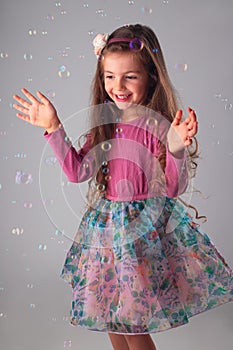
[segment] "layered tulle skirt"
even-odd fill
[[[179,326],[188,322],[189,317],[233,300],[233,272],[208,237],[193,220],[187,212],[185,207],[177,200],[165,197],[155,197],[150,199],[125,202],[114,202],[103,198],[98,200],[94,206],[87,209],[83,217],[74,241],[67,255],[61,277],[71,284],[73,291],[73,297],[70,315],[71,323],[91,330],[120,333],[137,334],[151,333],[165,330]]]

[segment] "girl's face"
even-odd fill
[[[110,98],[111,98],[120,109],[124,110],[128,108],[133,104],[141,104],[144,100],[147,94],[148,80],[147,74],[144,68],[137,58],[136,59],[136,54],[129,52],[117,52],[113,53],[108,53],[104,56],[103,63],[104,81],[105,89]]]

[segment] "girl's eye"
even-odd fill
[[[126,76],[126,79],[133,80],[133,79],[137,79],[137,76]]]
[[[112,75],[109,75],[105,76],[105,79],[113,79],[113,76]]]

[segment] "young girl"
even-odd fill
[[[194,111],[189,107],[187,117],[182,122],[182,111],[178,109],[175,93],[170,82],[159,42],[151,28],[137,24],[124,26],[116,30],[110,35],[99,35],[94,39],[95,52],[98,58],[96,73],[93,84],[92,110],[90,131],[86,134],[86,142],[77,152],[71,144],[52,104],[45,96],[37,92],[38,99],[25,89],[21,90],[30,102],[14,94],[18,118],[46,129],[45,135],[69,180],[76,183],[89,180],[88,205],[80,224],[76,237],[68,253],[61,276],[72,285],[73,291],[71,323],[93,330],[108,332],[114,350],[151,350],[156,348],[149,334],[186,324],[189,317],[233,300],[233,276],[232,271],[207,236],[199,228],[180,202],[179,197],[187,189],[189,177],[194,176],[196,152],[192,150],[192,142],[197,132],[197,119]]]

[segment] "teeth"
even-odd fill
[[[128,97],[128,95],[117,95],[117,98],[122,99],[124,99]]]

